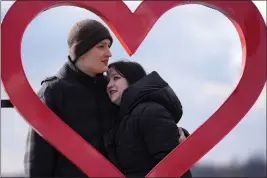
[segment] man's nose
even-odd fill
[[[108,48],[107,51],[106,55],[109,57],[113,56],[112,55],[110,48]]]

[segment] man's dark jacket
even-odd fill
[[[42,86],[38,94],[42,101],[60,118],[80,135],[84,139],[106,157],[103,141],[103,133],[107,131],[114,123],[117,118],[117,106],[111,103],[106,93],[106,89],[107,81],[102,74],[93,78],[81,72],[69,61],[60,69],[60,70],[56,75],[47,79],[42,82]],[[86,177],[84,173],[55,149],[32,129],[31,128],[27,140],[27,146],[24,163],[26,176],[35,177]],[[73,150],[78,152],[80,150]]]
[[[180,137],[177,125],[183,113],[180,101],[168,84],[155,72],[151,73],[125,90],[122,96],[120,110],[120,116],[121,120],[118,125],[109,131],[104,137],[105,144],[109,158],[115,166],[119,169],[128,177],[143,177],[176,147],[178,146]],[[183,176],[183,178],[192,178],[191,173],[189,169]],[[189,134],[184,128],[185,136]]]

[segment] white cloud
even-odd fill
[[[1,1],[1,24],[4,17],[9,9],[14,3],[16,1]]]
[[[201,94],[202,92],[203,96],[203,97],[213,98],[220,99],[218,100],[226,99],[226,96],[229,95],[232,90],[233,87],[232,86],[220,83],[212,82],[206,82],[208,83],[203,83]]]
[[[256,6],[260,12],[266,24],[266,4],[267,2],[265,1],[253,1],[253,2]]]
[[[134,13],[135,11],[142,2],[143,1],[137,1],[139,0],[134,1],[130,1],[124,0],[123,1],[131,11],[132,12]]]
[[[1,1],[1,11],[6,11],[13,5],[15,1],[10,0],[8,1]]]
[[[262,15],[262,16],[266,23],[266,1],[254,1],[256,0],[252,1],[256,6],[259,10]],[[135,12],[135,11],[142,2],[143,1],[138,0],[140,1],[131,1],[123,0],[123,1],[128,7],[131,11],[131,12]]]
[[[264,87],[262,92],[261,93],[259,97],[254,105],[257,109],[261,110],[266,112],[266,85],[265,83],[265,87]]]
[[[223,103],[230,95],[236,86],[238,84],[234,85],[225,84],[213,82],[203,82],[203,85],[198,89],[200,89],[200,93],[202,93],[200,96],[196,101],[198,104],[202,104],[204,105],[208,102],[215,104],[217,107]],[[266,112],[266,84],[260,95],[253,106],[253,108],[259,111]]]

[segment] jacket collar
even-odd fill
[[[107,80],[105,78],[103,74],[99,74],[94,77],[92,77],[79,70],[72,62],[69,58],[68,60],[59,71],[57,74],[58,79],[59,78],[63,78],[67,80],[74,80],[86,86],[98,85],[100,84],[105,85],[107,84]]]

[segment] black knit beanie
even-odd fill
[[[72,27],[69,33],[68,38],[69,58],[75,63],[79,57],[96,45],[96,44],[105,39],[109,39],[112,45],[113,40],[110,34],[108,29],[102,24],[99,22],[95,20],[90,19],[86,19],[78,22],[74,25]]]

